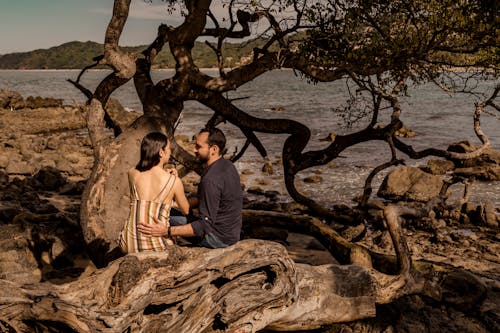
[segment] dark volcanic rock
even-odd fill
[[[487,287],[474,275],[463,270],[461,271],[457,271],[447,274],[441,283],[443,301],[454,306],[463,311],[469,311],[481,305],[481,303],[486,297]]]
[[[6,109],[10,108],[15,109],[15,107],[14,106],[20,103],[23,103],[23,98],[18,92],[7,90],[0,90],[0,108],[4,108]]]
[[[41,190],[53,191],[57,190],[61,187],[67,183],[66,177],[62,175],[60,170],[49,166],[41,169],[33,176],[35,188]]]

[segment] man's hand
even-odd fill
[[[177,177],[178,177],[178,170],[175,168],[169,168],[171,169],[167,169],[167,173],[168,172],[173,175]]]
[[[147,224],[143,222],[140,222],[137,229],[140,232],[147,236],[158,237],[162,237],[167,236],[168,232],[168,227],[155,217],[153,217],[153,219],[155,223],[153,224]]]

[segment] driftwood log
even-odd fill
[[[315,266],[294,263],[282,245],[274,242],[258,240],[244,240],[224,249],[210,249],[172,246],[168,252],[131,254],[118,259],[89,276],[61,285],[46,282],[21,286],[11,281],[1,280],[0,309],[1,325],[12,332],[24,332],[36,327],[48,327],[79,332],[211,332],[255,332],[265,328],[282,331],[316,329],[328,324],[351,321],[375,316],[376,304],[387,303],[400,296],[423,291],[428,287],[411,268],[411,262],[397,221],[400,211],[398,207],[388,207],[385,212],[396,252],[398,275],[385,274],[371,267],[371,254],[363,248],[345,241],[318,219],[304,217],[296,219],[295,228],[306,228],[321,239],[340,260],[347,260],[348,264]],[[267,213],[267,217],[281,223],[292,220],[285,214]],[[254,217],[265,220],[266,212],[254,212]]]
[[[289,258],[284,247],[276,243],[257,240],[245,240],[225,249],[210,250],[199,248],[172,247],[167,253],[144,253],[125,256],[86,278],[62,285],[46,283],[21,286],[1,279],[0,318],[16,332],[21,332],[27,329],[26,323],[41,323],[61,328],[70,328],[77,332],[186,332],[237,331],[254,332],[266,327],[279,330],[314,329],[330,323],[350,321],[374,316],[376,300],[380,298],[375,287],[377,276],[370,271],[357,265],[325,265],[321,266],[297,265]]]

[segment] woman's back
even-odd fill
[[[138,232],[137,225],[141,222],[149,224],[157,223],[152,219],[155,217],[167,226],[169,222],[169,217],[174,195],[174,187],[176,180],[176,176],[165,171],[160,167],[154,167],[149,170],[142,172],[135,169],[130,170],[128,174],[130,188],[131,200],[129,217],[124,227],[120,236],[120,246],[124,252],[128,253],[132,252],[149,251],[163,251],[168,246],[173,244],[172,240],[162,237],[147,237]]]

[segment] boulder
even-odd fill
[[[477,148],[470,142],[471,141],[465,140],[450,145],[447,150],[451,152],[464,153],[468,153],[473,151]]]
[[[4,89],[0,90],[0,108],[4,108],[6,109],[10,108],[15,109],[15,107],[14,106],[20,103],[23,103],[23,99],[21,95],[17,92],[8,90],[2,90]]]
[[[0,278],[22,284],[28,284],[43,281],[49,281],[72,280],[77,278],[85,272],[89,272],[96,269],[85,254],[85,244],[79,226],[69,223],[62,217],[55,214],[47,215],[40,215],[24,213],[18,215],[13,223],[2,226],[2,232],[0,236]]]
[[[478,222],[482,225],[487,226],[493,228],[498,228],[499,224],[498,223],[498,219],[496,209],[494,205],[490,202],[488,202],[483,205],[478,206],[477,209],[478,216],[479,220]]]
[[[452,171],[455,167],[454,163],[452,161],[437,159],[433,159],[428,161],[426,166],[422,166],[421,169],[425,172],[435,175],[442,175],[448,172],[448,171]]]
[[[439,195],[443,184],[441,177],[429,174],[417,168],[413,167],[404,166],[395,169],[385,177],[377,193],[379,197],[394,200],[401,200],[426,202]]]
[[[474,177],[480,180],[500,180],[500,152],[494,150],[490,148],[485,148],[480,156],[474,158],[462,160],[463,159],[458,159],[452,160],[457,167],[454,172],[458,175],[468,177]],[[478,148],[468,141],[461,141],[461,142],[448,146],[448,151],[460,153],[470,153]]]
[[[483,282],[474,275],[464,270],[459,271],[455,271],[448,273],[440,283],[443,302],[451,305],[465,312],[478,308],[487,295],[487,289]]]
[[[67,183],[66,178],[62,175],[60,170],[52,167],[44,167],[33,176],[33,178],[38,188],[42,190],[53,191],[57,190]]]
[[[7,168],[8,164],[9,164],[10,158],[2,152],[2,155],[0,155],[0,168],[4,169]]]
[[[28,163],[24,161],[10,161],[6,169],[6,173],[10,174],[31,175],[35,170],[33,166]]]

